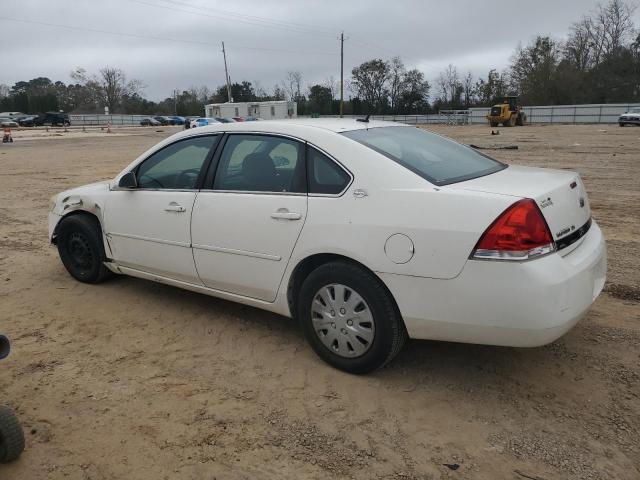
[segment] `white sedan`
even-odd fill
[[[315,352],[332,366],[354,373],[365,373],[388,363],[408,338],[526,347],[544,345],[562,336],[585,315],[605,283],[606,253],[602,232],[592,219],[585,189],[577,172],[509,166],[444,137],[409,126],[385,122],[330,119],[292,120],[211,125],[175,134],[139,156],[114,179],[73,189],[52,197],[48,231],[68,272],[79,281],[98,284],[114,272],[156,281],[242,303],[296,318]]]
[[[202,117],[204,118],[197,118],[191,121],[190,124],[190,128],[194,128],[221,123],[221,122],[214,118],[206,118]]]

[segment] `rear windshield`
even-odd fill
[[[437,185],[444,185],[471,179],[494,173],[508,166],[469,147],[465,146],[441,136],[417,128],[405,127],[380,127],[374,128],[344,132],[344,135],[386,156],[433,183]]]

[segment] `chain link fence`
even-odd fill
[[[559,105],[555,106],[526,106],[522,108],[527,116],[527,122],[531,124],[602,124],[617,123],[619,115],[628,111],[633,107],[640,107],[640,103],[620,103],[618,104]],[[442,124],[449,125],[482,124],[487,123],[486,116],[491,109],[487,108],[471,108],[467,110],[444,110],[434,114],[412,115],[372,115],[370,119],[400,122],[410,124]],[[109,123],[113,126],[129,126],[140,125],[141,120],[150,116],[146,115],[127,115],[121,114],[105,115],[101,114],[83,115],[70,114],[70,119],[72,126],[105,126]],[[344,118],[361,118],[365,115],[345,115]],[[339,117],[336,115],[323,115],[323,117]]]
[[[606,124],[617,123],[619,116],[634,107],[640,107],[640,103],[623,103],[619,104],[599,104],[544,106],[536,106],[522,107],[527,116],[527,123],[534,124]],[[400,122],[410,124],[436,124],[453,125],[476,124],[487,124],[486,116],[490,110],[489,106],[480,108],[471,108],[467,110],[443,110],[436,114],[413,115],[371,115],[370,119]],[[345,115],[344,118],[361,118],[365,115]],[[325,117],[338,117],[337,114]]]
[[[115,114],[111,115],[97,114],[80,115],[70,114],[69,117],[72,126],[105,126],[109,124],[113,126],[139,126],[142,119],[149,118],[149,115],[135,115]]]

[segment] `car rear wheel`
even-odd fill
[[[102,240],[102,234],[98,221],[87,215],[80,214],[63,218],[57,228],[57,244],[60,257],[69,274],[79,281],[86,283],[100,283],[110,276],[111,272],[104,265],[106,257]]]
[[[407,338],[406,329],[393,299],[379,279],[372,273],[356,265],[345,262],[331,262],[317,268],[303,282],[297,304],[297,313],[300,324],[307,340],[318,355],[325,361],[334,367],[350,373],[361,374],[370,372],[387,364],[397,355]]]
[[[24,450],[25,442],[23,430],[18,420],[12,410],[7,407],[0,406],[0,463],[7,463],[17,459]]]

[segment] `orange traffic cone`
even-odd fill
[[[10,127],[4,127],[3,132],[3,138],[2,143],[13,143],[13,140]]]

